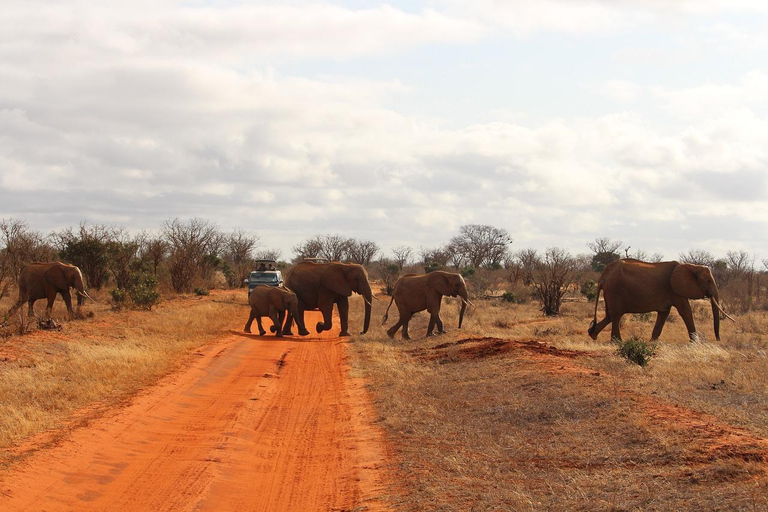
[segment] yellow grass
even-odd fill
[[[67,321],[66,310],[58,300],[53,315],[63,323],[62,331],[34,330],[27,335],[4,338],[0,343],[0,447],[7,448],[40,431],[65,425],[76,411],[96,404],[107,405],[121,400],[173,370],[192,350],[220,336],[222,331],[241,321],[245,305],[242,293],[229,292],[205,297],[184,297],[166,301],[152,311],[111,312],[106,295],[102,294],[101,303],[84,305],[83,312],[94,312],[93,317],[82,320]],[[9,298],[0,302],[0,310],[5,311],[10,304]],[[38,315],[44,312],[44,301],[38,301],[36,308]]]
[[[684,324],[674,311],[664,330],[657,354],[644,369],[620,359],[605,330],[595,342],[586,333],[595,306],[584,301],[566,303],[559,318],[544,318],[535,304],[513,305],[498,301],[473,299],[477,306],[466,314],[464,327],[457,331],[458,301],[445,299],[442,316],[449,334],[425,339],[428,316],[422,312],[411,321],[411,342],[389,339],[378,324],[388,301],[375,302],[371,333],[354,337],[353,367],[367,379],[382,425],[389,434],[395,454],[391,470],[406,483],[391,499],[399,510],[582,510],[765,509],[768,492],[762,449],[734,447],[702,456],[714,441],[691,430],[690,423],[701,414],[758,436],[768,436],[768,378],[765,371],[768,336],[768,313],[751,313],[738,318],[739,323],[721,322],[722,343],[713,341],[711,313],[706,302],[695,303],[697,326],[704,335],[700,343],[688,343]],[[470,352],[483,343],[454,343],[472,337],[492,337],[504,340],[531,341],[575,353],[574,357],[543,356],[539,361],[522,349],[496,354]],[[621,334],[648,340],[656,315],[648,319],[627,315]],[[351,326],[357,323],[363,306],[353,304]],[[387,327],[398,321],[391,311]]]

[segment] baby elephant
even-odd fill
[[[273,324],[269,330],[279,337],[282,336],[282,326],[286,313],[287,309],[298,322],[301,318],[298,314],[298,299],[295,293],[288,289],[282,286],[276,287],[260,285],[253,289],[249,296],[249,302],[251,309],[249,318],[244,328],[245,332],[250,333],[253,320],[256,319],[260,335],[265,335],[265,331],[262,326],[261,317],[267,316],[271,319]],[[305,326],[299,325],[301,329]]]

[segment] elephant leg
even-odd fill
[[[690,341],[696,341],[697,339],[696,330],[691,307],[688,299],[682,299],[675,304],[675,307],[680,315],[682,317],[688,332]]]
[[[332,317],[333,305],[334,303],[331,297],[322,297],[318,302],[319,309],[323,316],[323,322],[318,322],[316,325],[316,332],[320,333],[324,331],[332,329]]]
[[[612,322],[611,316],[606,313],[606,316],[599,322],[593,325],[591,325],[588,331],[589,336],[594,340],[596,340],[598,335],[606,326]]]
[[[289,311],[282,330],[283,335],[293,335],[292,330],[293,321],[294,321],[292,314]],[[299,308],[298,313],[303,316],[303,310]]]
[[[611,340],[621,340],[620,329],[620,325],[621,315],[618,315],[613,318],[611,322],[612,326],[611,331]]]
[[[35,300],[31,299],[28,302],[28,317],[34,317],[34,304]]]
[[[264,336],[266,333],[263,327],[261,318],[262,318],[260,314],[259,313],[256,317],[257,324],[259,332],[259,335]]]
[[[72,305],[71,294],[69,290],[65,290],[67,291],[61,293],[63,299],[65,303],[70,319],[74,318],[74,311],[72,307]]]
[[[657,340],[661,333],[665,323],[670,313],[670,309],[665,310],[657,312],[657,317],[655,325],[651,337],[651,341]]]
[[[49,320],[52,316],[52,308],[55,300],[56,292],[57,291],[53,291],[53,293],[49,293],[47,297],[46,315],[45,318]]]
[[[402,336],[404,340],[409,340],[411,339],[408,332],[409,322],[411,318],[412,314],[411,316],[410,314],[406,316],[401,320],[402,324]]]
[[[255,313],[254,312],[252,308],[248,320],[244,328],[244,332],[249,333],[251,333],[251,329],[252,323],[255,317]]]
[[[340,336],[349,336],[348,327],[348,323],[349,303],[347,297],[343,297],[338,300],[337,305],[339,315],[340,319],[340,325],[341,329]]]
[[[390,338],[394,338],[394,336],[397,331],[403,324],[403,322],[402,317],[400,317],[397,323],[387,330],[387,334]]]
[[[281,327],[285,316],[285,310],[275,310],[271,316],[271,318],[273,325],[270,330],[275,333],[275,337],[282,337],[282,331]]]

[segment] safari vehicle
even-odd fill
[[[275,260],[262,259],[260,260],[256,260],[256,270],[252,271],[249,276],[245,281],[248,287],[248,295],[257,285],[278,286],[283,285],[283,277],[281,271],[277,270]]]

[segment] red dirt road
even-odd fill
[[[382,434],[371,425],[373,413],[361,382],[350,378],[345,341],[330,333],[281,339],[232,332],[215,344],[209,345],[184,369],[139,394],[128,406],[88,424],[54,447],[39,450],[5,474],[0,475],[0,510],[172,510],[277,511],[350,510],[361,506],[373,511],[386,508],[378,497],[383,494],[383,467],[386,456]],[[307,312],[307,326],[317,322]]]

